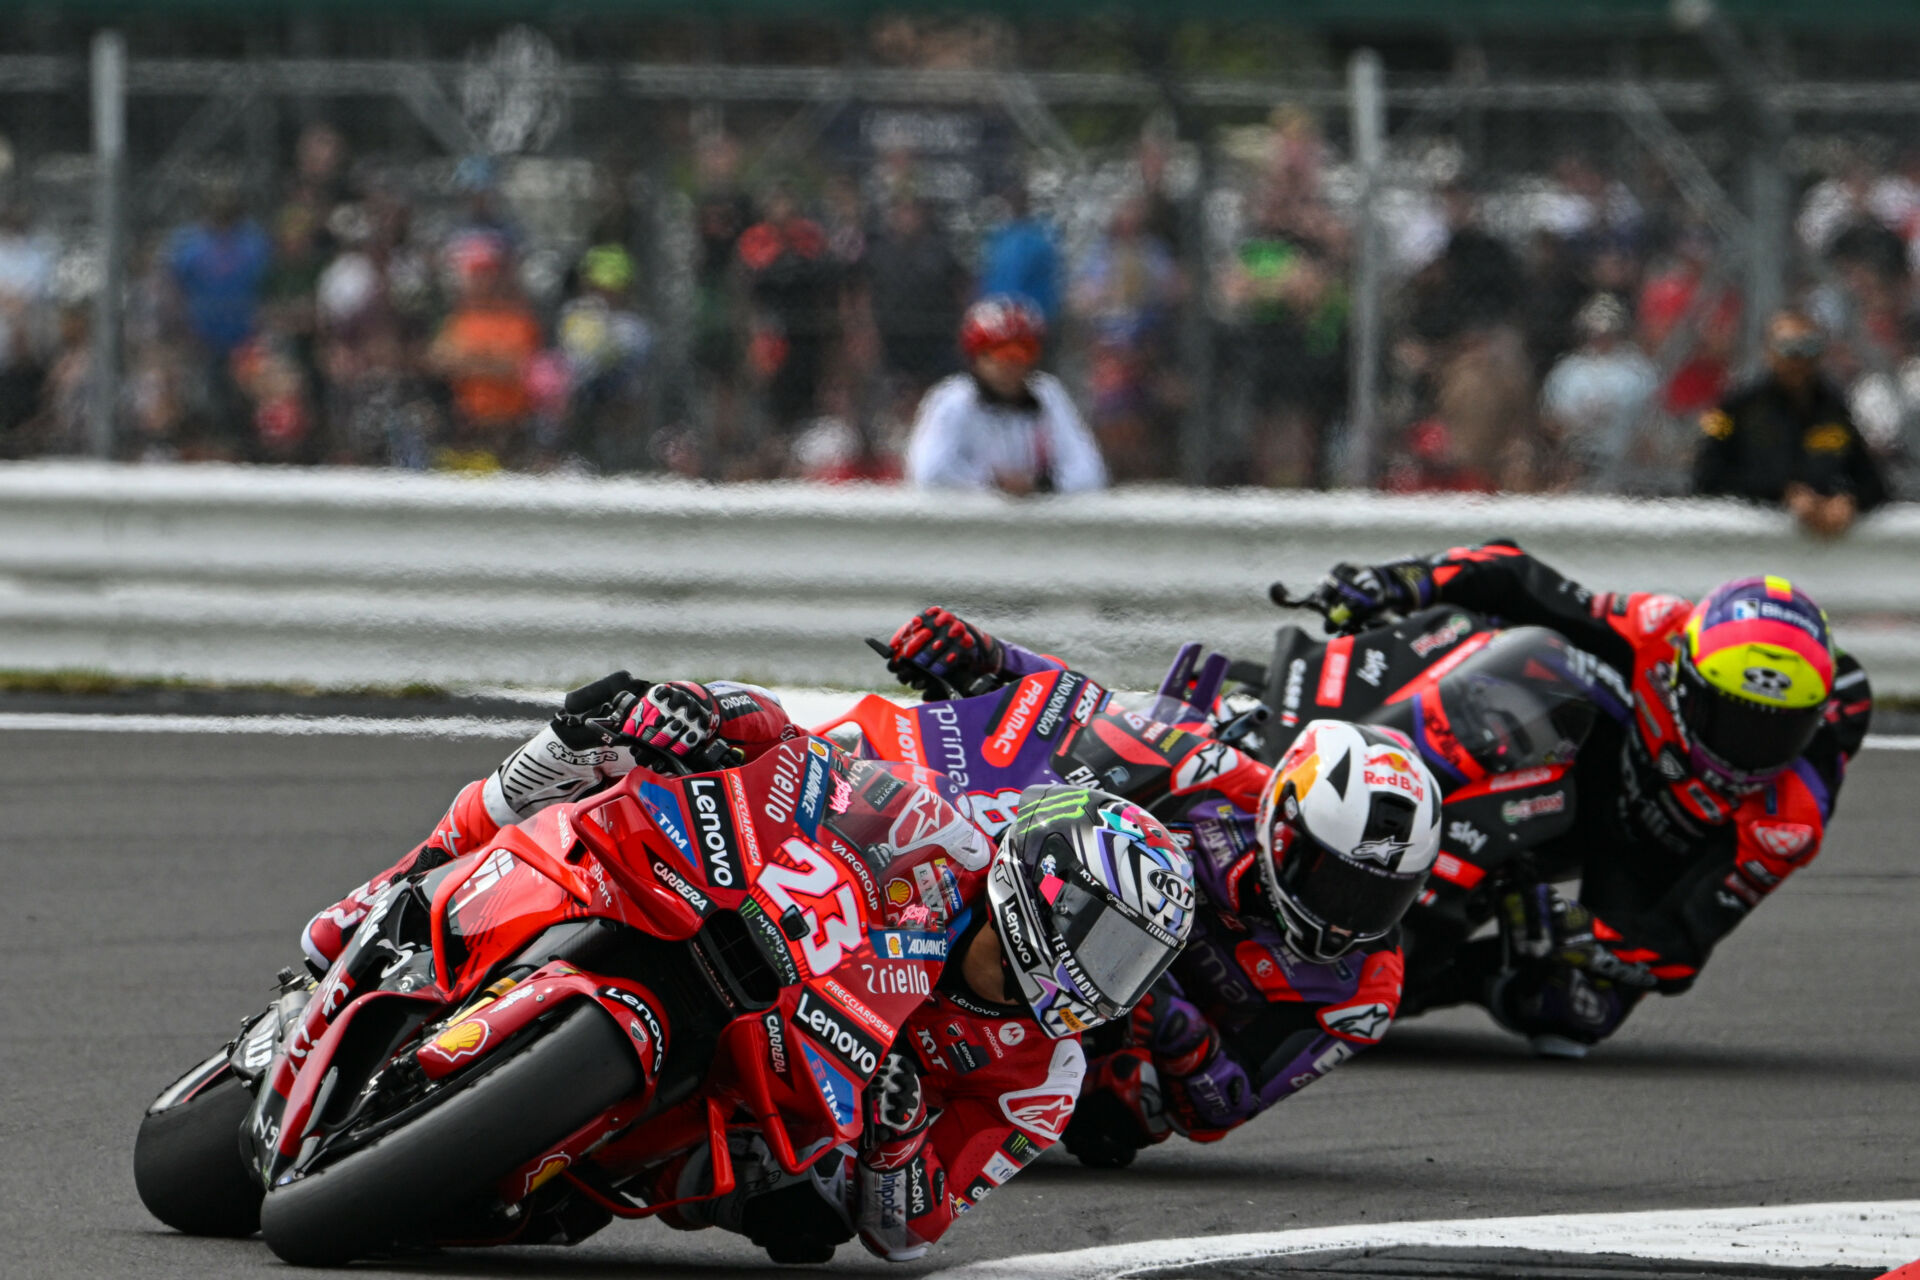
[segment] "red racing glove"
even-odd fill
[[[1000,674],[1005,664],[1005,647],[981,629],[971,625],[944,608],[937,606],[922,611],[899,629],[889,643],[889,668],[906,684],[916,684],[922,672],[957,685]]]

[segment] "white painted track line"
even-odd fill
[[[985,1261],[933,1273],[925,1280],[1113,1280],[1161,1268],[1343,1250],[1416,1245],[1516,1249],[1619,1255],[1686,1262],[1744,1263],[1756,1266],[1886,1268],[1911,1262],[1920,1251],[1920,1201],[1888,1201],[1755,1208],[1565,1215],[1363,1225],[1156,1241]]]

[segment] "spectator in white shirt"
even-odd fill
[[[1108,474],[1095,441],[1060,380],[1037,369],[1046,323],[1033,305],[1009,295],[975,302],[963,318],[960,337],[970,370],[936,383],[922,399],[907,451],[906,474],[909,482],[920,488],[995,490],[1019,496],[1039,492],[1074,492],[1106,487]]]

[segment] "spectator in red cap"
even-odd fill
[[[910,482],[921,488],[996,490],[1017,495],[1097,489],[1107,485],[1107,471],[1096,443],[1060,380],[1037,370],[1046,326],[1037,309],[1024,300],[1003,294],[976,302],[963,317],[960,339],[969,370],[938,382],[922,400],[908,447],[906,469]]]

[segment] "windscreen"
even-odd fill
[[[1508,773],[1542,765],[1570,763],[1591,728],[1596,708],[1583,672],[1598,662],[1545,628],[1529,627],[1505,631],[1439,679],[1439,697],[1456,741],[1489,773]]]

